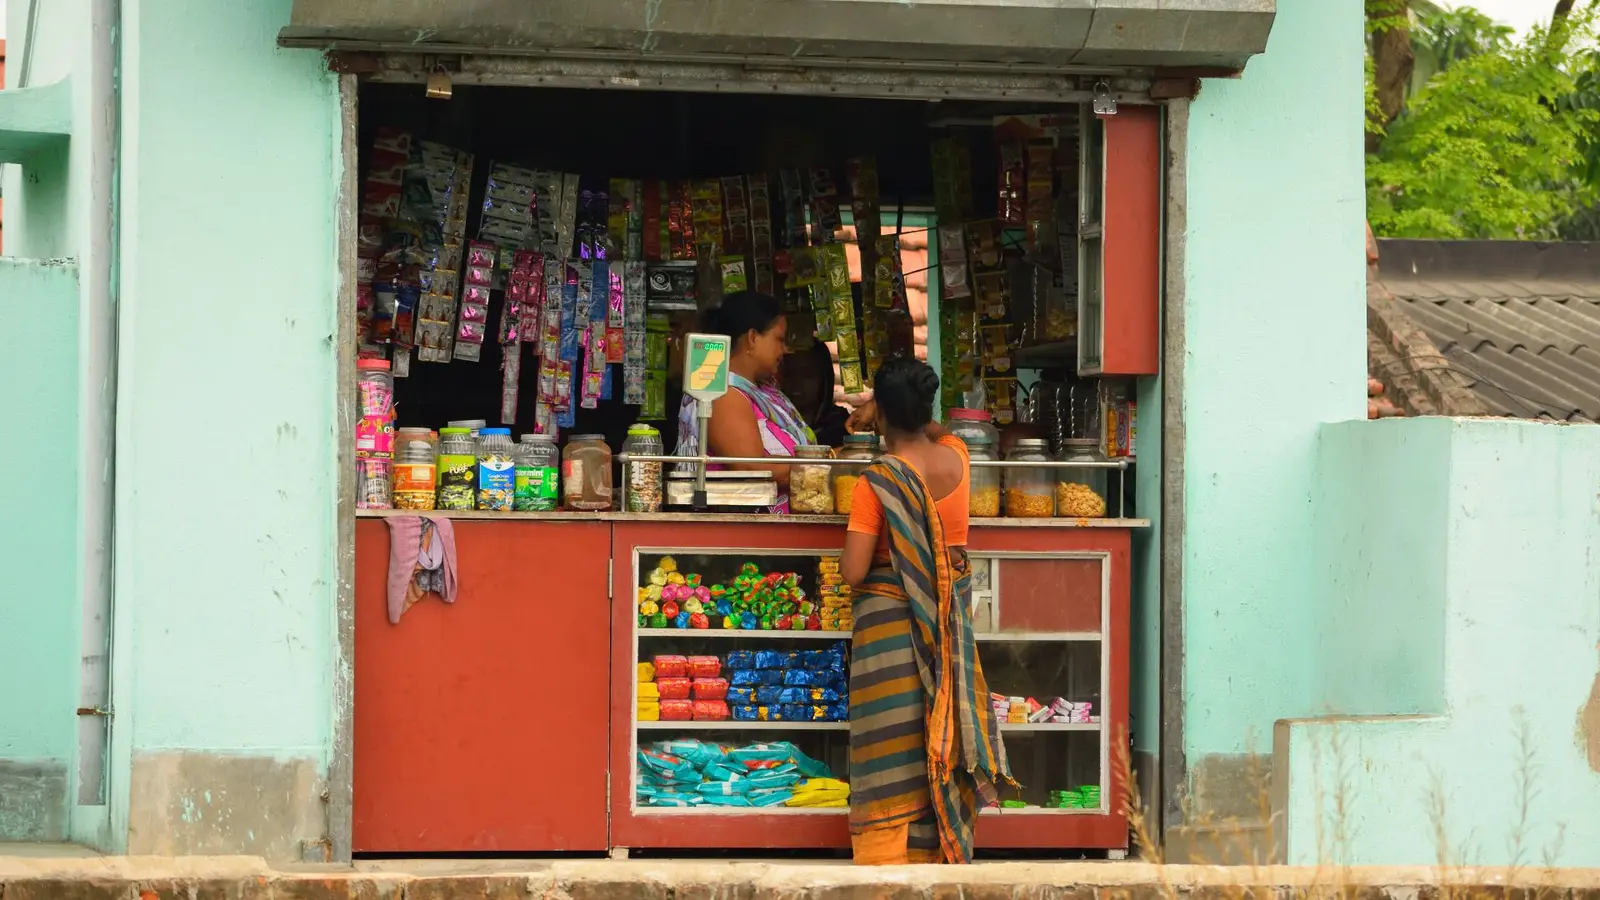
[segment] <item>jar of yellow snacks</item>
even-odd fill
[[[1001,508],[1001,471],[998,467],[972,465],[969,471],[969,517],[999,517]],[[968,434],[963,436],[968,452],[971,462],[992,461],[996,459],[992,440],[985,436]]]
[[[834,498],[832,490],[832,466],[814,463],[806,464],[806,460],[829,459],[832,455],[832,448],[820,445],[802,445],[795,449],[796,462],[790,466],[789,502],[791,512],[795,514],[830,515],[834,513]]]
[[[833,493],[836,511],[842,515],[849,515],[852,507],[853,494],[857,481],[868,465],[879,455],[876,434],[848,434],[845,439],[844,446],[838,454],[839,458],[859,461],[854,465],[836,465],[831,467],[833,471]]]
[[[1041,518],[1053,517],[1055,510],[1055,476],[1051,468],[1018,466],[1005,468],[1005,512],[1008,517]],[[1042,439],[1025,438],[1017,440],[1007,457],[1007,461],[1045,463],[1050,461],[1047,441]]]
[[[1083,468],[1067,467],[1059,470],[1056,486],[1056,514],[1061,517],[1078,518],[1100,518],[1106,516],[1108,479],[1107,470],[1100,468]],[[1065,441],[1063,460],[1070,462],[1103,462],[1104,458],[1098,452],[1095,439]]]

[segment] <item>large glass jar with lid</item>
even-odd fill
[[[567,509],[582,511],[604,511],[612,508],[612,454],[602,435],[594,434],[580,434],[572,437],[563,452],[563,473],[564,501]]]
[[[470,510],[475,508],[478,480],[478,441],[465,426],[441,428],[436,471],[438,482],[437,508],[443,510]]]
[[[552,436],[540,434],[524,434],[520,438],[514,457],[514,510],[519,511],[555,511],[559,505],[558,487],[559,483],[560,453]]]
[[[1056,487],[1057,516],[1075,518],[1100,518],[1106,516],[1109,476],[1108,469],[1089,467],[1062,467],[1058,472]],[[1096,440],[1091,439],[1067,440],[1062,461],[1088,463],[1104,462],[1105,458],[1099,453]]]
[[[842,515],[850,515],[854,490],[859,478],[866,468],[879,455],[877,435],[872,434],[848,434],[838,458],[857,461],[855,465],[833,465],[833,494],[836,511]]]
[[[969,517],[998,517],[1001,513],[1001,471],[999,467],[972,465],[969,471],[970,494],[969,499]],[[995,461],[994,444],[983,435],[964,438],[970,462]]]
[[[663,462],[637,462],[629,461],[626,466],[626,482],[625,505],[628,512],[659,512],[662,506],[664,491]],[[664,444],[660,432],[654,427],[641,422],[629,427],[623,448],[624,453],[633,456],[665,456]]]
[[[790,466],[789,503],[790,511],[795,514],[830,515],[834,513],[834,498],[832,484],[834,466],[812,462],[808,464],[807,460],[830,459],[833,454],[832,448],[819,445],[801,445],[795,449],[796,462]]]
[[[973,445],[974,439],[986,441],[991,450],[998,448],[999,434],[998,429],[993,425],[990,413],[981,409],[956,408],[949,411],[949,425],[950,431],[965,442],[969,448]]]
[[[1005,479],[1006,516],[1028,518],[1048,518],[1054,516],[1055,500],[1055,475],[1050,467],[1006,466]],[[1034,438],[1023,438],[1016,441],[1007,457],[1007,461],[1046,463],[1051,461],[1046,440]]]

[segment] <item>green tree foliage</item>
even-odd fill
[[[1567,220],[1595,203],[1597,184],[1589,177],[1594,135],[1600,135],[1600,97],[1593,106],[1572,99],[1584,84],[1592,86],[1594,68],[1583,54],[1567,55],[1565,46],[1592,44],[1591,18],[1586,16],[1556,25],[1555,33],[1539,31],[1511,45],[1480,44],[1482,52],[1462,52],[1410,99],[1404,114],[1391,122],[1379,149],[1369,156],[1367,169],[1369,218],[1376,234],[1399,237],[1536,239],[1559,237]]]

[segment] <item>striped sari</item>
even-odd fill
[[[863,474],[882,505],[891,561],[874,569],[854,593],[850,693],[850,824],[859,862],[971,862],[977,812],[996,798],[997,785],[1013,783],[974,642],[970,613],[970,574],[964,550],[947,547],[932,495],[918,473],[897,457],[883,456]],[[883,848],[886,838],[896,843],[905,835],[902,855],[863,852],[863,847]]]

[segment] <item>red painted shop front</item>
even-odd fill
[[[737,647],[815,648],[848,636],[815,632],[701,632],[639,628],[638,588],[663,555],[709,571],[750,561],[800,572],[841,549],[842,518],[663,514],[517,514],[455,520],[461,590],[453,606],[430,595],[390,625],[385,598],[390,539],[382,514],[369,513],[356,522],[353,850],[358,853],[597,852],[621,848],[842,849],[850,845],[844,809],[665,809],[642,805],[635,796],[636,748],[652,741],[689,737],[722,742],[791,741],[818,759],[840,766],[849,737],[845,722],[636,722],[637,663],[661,652],[716,652]],[[977,835],[980,848],[1119,849],[1128,846],[1118,746],[1128,739],[1130,537],[1139,520],[973,520],[970,546],[979,650],[993,692],[1067,696],[1093,703],[1093,721],[1002,725],[1014,773],[1024,785],[1017,807],[985,811]],[[1094,808],[1057,808],[1053,791],[1096,785],[1100,800]]]

